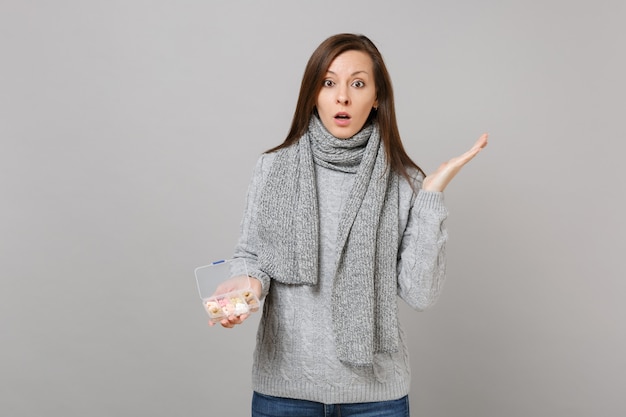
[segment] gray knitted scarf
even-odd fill
[[[261,196],[259,210],[260,268],[274,279],[285,284],[315,285],[318,281],[319,230],[316,183],[313,163],[332,169],[356,174],[355,180],[341,215],[338,231],[334,284],[332,298],[332,318],[338,358],[345,363],[357,366],[372,365],[374,353],[397,352],[398,343],[397,302],[398,209],[398,176],[389,168],[377,124],[369,124],[350,139],[339,139],[329,134],[317,116],[312,116],[307,132],[293,145],[277,152]]]

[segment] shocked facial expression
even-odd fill
[[[341,139],[346,139],[351,137],[361,130],[367,120],[372,108],[378,107],[372,61],[369,55],[363,52],[351,50],[341,54],[334,59],[328,69],[321,89],[318,95],[316,105],[319,116],[326,129],[334,136]]]

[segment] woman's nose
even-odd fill
[[[347,105],[351,102],[350,101],[348,93],[346,89],[339,89],[337,96],[337,102],[338,104]]]

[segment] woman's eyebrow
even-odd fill
[[[369,75],[369,73],[367,71],[363,70],[359,70],[352,73],[351,76],[354,76],[360,73],[364,73]],[[331,74],[336,75],[336,73],[330,70],[328,70],[327,73]]]

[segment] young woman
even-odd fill
[[[391,81],[380,52],[366,36],[340,33],[325,40],[313,53],[305,69],[291,130],[283,143],[261,155],[253,175],[235,257],[244,258],[259,298],[265,298],[254,358],[252,416],[408,416],[409,369],[407,344],[397,316],[397,295],[418,311],[426,309],[437,300],[445,277],[446,212],[442,192],[458,171],[487,144],[487,135],[482,135],[468,152],[441,165],[433,174],[426,176],[405,152],[397,128]],[[221,321],[221,325],[228,328],[244,322],[246,315]]]

